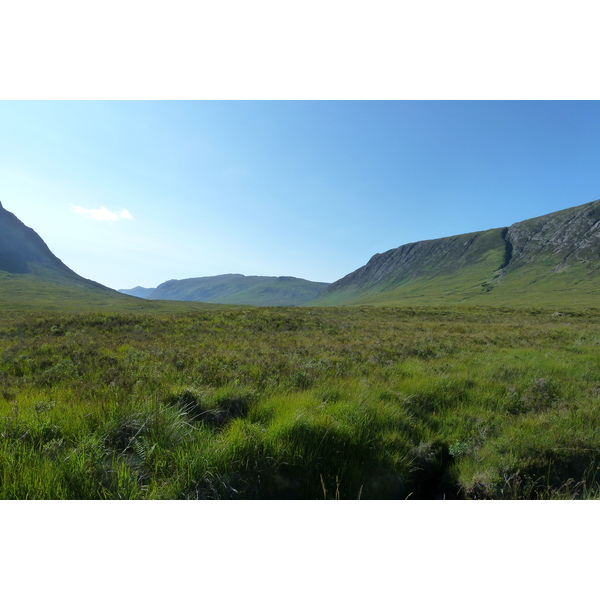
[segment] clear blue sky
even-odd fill
[[[54,253],[77,273],[114,288],[153,287],[166,280],[234,272],[249,275],[287,275],[332,282],[361,266],[374,254],[411,242],[497,227],[600,198],[600,102],[508,101],[338,101],[31,102],[1,101],[0,106],[0,202],[43,237]]]

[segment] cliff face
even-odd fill
[[[492,304],[550,304],[573,300],[577,304],[595,305],[595,292],[600,290],[600,200],[587,204],[516,223],[509,227],[408,244],[375,256],[364,266],[334,283],[312,304],[323,305],[350,304],[399,304],[422,303],[428,304],[458,302]]]
[[[490,258],[489,252],[501,260],[504,255],[505,243],[503,237],[503,229],[495,229],[487,231],[413,243],[373,256],[366,265],[334,283],[327,289],[327,293],[343,288],[348,285],[357,287],[382,283],[391,284],[418,278],[431,279],[441,275],[445,276],[474,269],[478,271],[482,262],[486,262]],[[502,265],[498,261],[496,269]]]
[[[526,264],[541,260],[553,262],[557,268],[581,261],[598,261],[600,257],[600,200],[591,203],[513,224],[508,230],[506,240],[510,247],[511,260],[508,268],[514,269]]]

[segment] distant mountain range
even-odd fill
[[[225,275],[166,282],[155,289],[135,288],[121,293],[78,275],[55,256],[37,233],[25,225],[12,213],[6,210],[0,202],[0,307],[17,309],[31,305],[41,309],[82,309],[147,310],[164,308],[171,310],[183,309],[181,303],[176,305],[156,300],[183,300],[206,303],[270,306],[288,306],[302,304],[317,297],[328,285],[292,277],[246,277],[242,275]],[[150,299],[154,302],[143,302]]]
[[[76,274],[54,255],[39,235],[0,205],[0,307],[17,309],[31,305],[43,309],[174,310],[183,304],[173,305],[165,301],[182,300],[207,303],[269,306],[410,305],[463,303],[502,306],[525,306],[598,307],[600,287],[600,200],[499,228],[407,244],[372,257],[367,264],[332,284],[313,282],[292,277],[264,277],[233,274],[168,281],[155,288],[135,288],[118,292]]]
[[[212,303],[266,306],[298,306],[316,298],[330,284],[310,281],[292,277],[245,276],[240,274],[226,274],[216,276],[192,278],[181,280],[170,280],[154,288],[146,288],[120,289],[121,293],[147,299],[182,300]]]
[[[516,223],[508,227],[407,244],[372,257],[367,264],[332,284],[311,305],[323,306],[368,304],[381,305],[440,304],[459,303],[516,306],[599,306],[600,278],[600,200]]]

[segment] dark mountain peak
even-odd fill
[[[33,266],[37,264],[59,268],[64,266],[52,253],[39,235],[32,229],[26,226],[12,213],[3,208],[0,202],[0,270],[16,274],[22,274],[30,272]]]
[[[101,285],[81,277],[69,268],[51,252],[49,248],[40,236],[31,228],[22,223],[14,214],[6,210],[0,202],[0,271],[16,275],[31,275],[43,280],[48,281],[81,285],[104,289],[109,289]]]

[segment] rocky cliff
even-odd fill
[[[375,256],[364,266],[334,283],[312,305],[359,304],[442,304],[455,302],[506,305],[551,304],[599,305],[595,294],[600,291],[600,200],[513,224],[509,227],[408,244]]]

